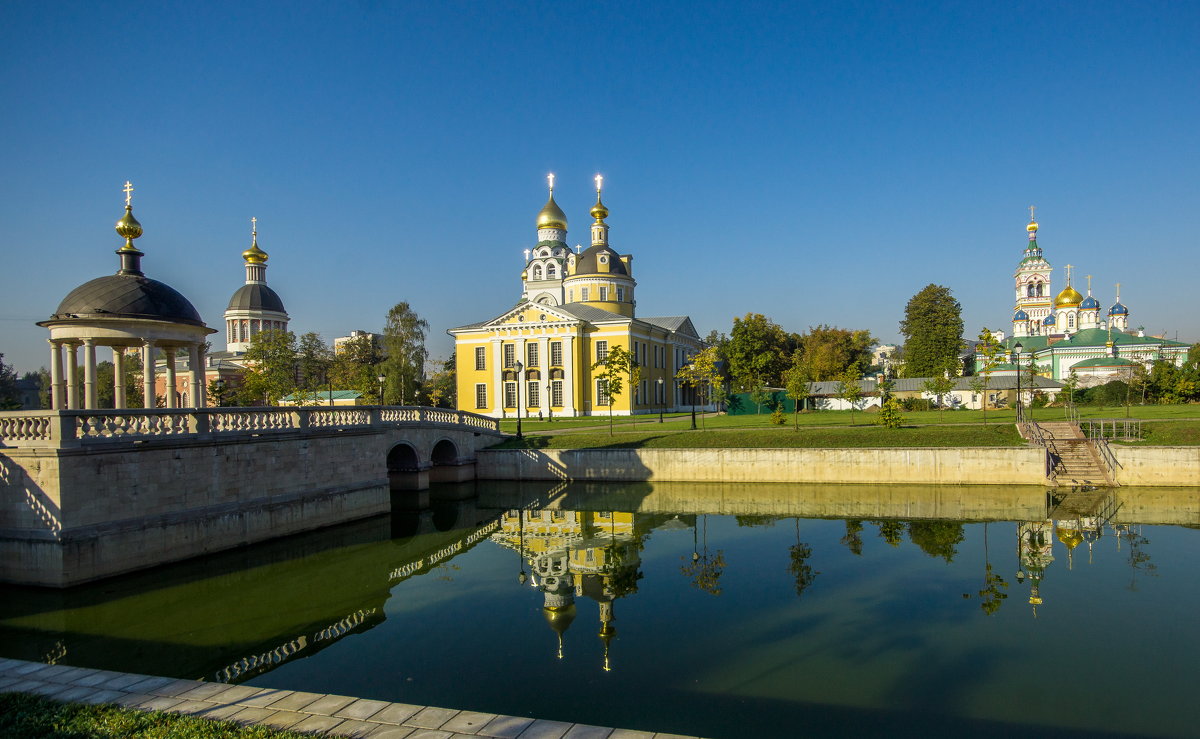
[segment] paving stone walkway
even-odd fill
[[[34,693],[57,701],[96,704],[109,703],[135,709],[164,711],[323,735],[378,739],[469,739],[483,737],[499,739],[696,739],[679,735],[617,729],[562,722],[364,699],[354,697],[232,685],[47,664],[0,658],[0,692]]]

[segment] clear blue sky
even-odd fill
[[[1037,204],[1041,241],[1059,289],[1067,262],[1090,274],[1106,307],[1119,280],[1133,325],[1199,340],[1200,208],[1200,5],[1193,3],[918,3],[364,2],[350,3],[5,3],[0,35],[5,114],[0,120],[0,222],[5,223],[0,349],[22,371],[48,363],[43,320],[69,290],[88,279],[115,271],[123,182],[133,180],[147,274],[183,291],[224,341],[222,311],[244,276],[240,252],[248,246],[250,216],[258,216],[261,246],[271,254],[268,282],[283,296],[296,332],[318,331],[328,340],[354,329],[378,330],[390,305],[406,300],[431,323],[430,353],[449,355],[447,328],[490,318],[517,301],[524,249],[532,245],[547,172],[558,174],[557,200],[570,217],[570,243],[586,243],[592,175],[604,173],[613,248],[634,255],[641,315],[690,314],[700,331],[729,330],[733,316],[760,311],[795,332],[820,323],[870,329],[881,341],[895,340],[906,299],[930,282],[948,285],[963,305],[967,332],[1010,326],[1013,271],[1024,247],[1028,205]]]

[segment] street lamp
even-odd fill
[[[696,388],[695,384],[690,385],[691,413],[691,430],[696,430],[696,410],[695,406],[696,400]],[[692,377],[694,382],[694,363],[688,364],[689,372],[688,377]]]
[[[664,387],[664,379],[661,377],[657,379],[658,392],[659,394],[660,415],[659,422],[663,423],[663,414],[665,402]]]
[[[226,387],[226,381],[221,377],[219,375],[215,383],[217,392],[217,405],[222,407],[224,399],[224,395]]]
[[[1012,350],[1011,359],[1015,369],[1017,377],[1017,393],[1016,404],[1017,418],[1018,422],[1022,421],[1022,410],[1021,375],[1020,356],[1023,346],[1019,341],[1013,345]]]
[[[521,361],[517,360],[514,366],[516,373],[516,386],[517,406],[516,410],[517,416],[517,428],[516,435],[518,438],[522,437],[522,432],[521,393],[522,373],[524,366]]]
[[[552,383],[548,382],[545,387],[547,416],[548,422],[552,422],[552,405],[553,401],[552,390]]]
[[[379,405],[382,406],[384,402],[384,386],[385,376],[381,373],[377,378],[379,385]]]

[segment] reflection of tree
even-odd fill
[[[882,538],[890,545],[897,548],[902,541],[904,530],[904,523],[894,520],[870,521],[878,527],[878,534]]]
[[[846,535],[840,540],[853,554],[861,556],[863,545],[861,534],[863,528],[863,524],[862,520],[856,519],[849,519],[845,520]]]
[[[636,558],[632,564],[626,563],[629,558],[625,548],[614,544],[609,547],[609,557],[612,564],[611,578],[609,586],[613,600],[638,592],[637,582],[644,576],[639,567],[640,558]]]
[[[1131,527],[1127,527],[1123,532],[1118,532],[1118,536],[1124,536],[1130,548],[1129,561],[1132,571],[1129,589],[1136,592],[1136,576],[1138,572],[1151,576],[1156,576],[1156,565],[1150,561],[1151,555],[1141,547],[1151,544],[1149,540]]]
[[[952,561],[957,552],[955,546],[965,538],[961,523],[946,521],[910,521],[908,525],[909,539],[931,557],[942,558],[948,563]]]
[[[812,584],[819,572],[814,570],[807,562],[812,553],[812,548],[799,540],[799,519],[796,519],[796,544],[789,548],[790,557],[789,570],[795,580],[795,589],[798,597],[802,597],[804,591]]]
[[[995,614],[999,609],[1003,600],[1007,598],[1007,593],[1003,592],[1009,586],[999,574],[994,572],[990,560],[988,545],[988,533],[987,522],[984,526],[985,560],[985,573],[984,588],[978,592],[981,601],[980,608],[989,616]]]
[[[693,526],[694,542],[694,550],[692,554],[692,561],[681,567],[681,572],[691,579],[693,587],[717,596],[722,592],[718,582],[726,563],[723,554],[723,550],[717,550],[714,555],[710,555],[707,548],[707,515],[702,518],[703,534],[703,554],[701,554],[696,542],[696,528]]]

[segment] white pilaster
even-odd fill
[[[576,404],[575,381],[575,366],[576,362],[574,342],[576,337],[572,335],[563,336],[564,404],[563,413],[570,416],[578,416],[578,409]]]
[[[172,347],[164,347],[165,365],[166,370],[164,391],[165,399],[165,408],[172,409],[178,407],[176,396],[176,370],[175,366],[176,354],[176,348]]]
[[[96,355],[95,340],[91,338],[82,339],[84,350],[84,407],[88,409],[94,409],[98,407],[98,400],[96,384]]]
[[[127,407],[127,394],[125,380],[125,347],[117,346],[112,347],[113,353],[114,377],[114,409],[122,409]]]
[[[499,418],[504,415],[503,380],[503,349],[501,336],[491,339],[493,345],[492,396],[490,400],[493,409],[492,416]]]
[[[65,407],[65,389],[63,375],[63,363],[61,346],[56,342],[48,340],[51,350],[51,409],[60,410]]]
[[[539,382],[541,393],[541,402],[540,407],[544,412],[549,413],[551,408],[551,400],[549,388],[550,378],[550,365],[549,340],[547,336],[543,335],[537,339],[539,359],[540,364],[539,368],[541,379]]]
[[[71,409],[77,409],[79,405],[78,366],[78,356],[77,351],[78,343],[69,341],[64,343],[66,351],[67,370],[66,375],[66,408]]]
[[[189,347],[189,364],[191,407],[198,408],[204,407],[204,384],[203,353],[201,344],[194,344]]]

